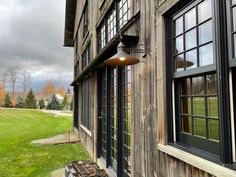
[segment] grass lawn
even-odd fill
[[[91,158],[81,143],[73,144],[51,145],[44,146],[32,145],[31,140],[39,139],[49,137],[70,131],[72,126],[72,118],[64,117],[55,117],[51,114],[40,112],[36,110],[5,109],[0,108],[0,177],[50,177],[51,172],[56,169],[64,167],[70,160],[85,159],[89,159]]]

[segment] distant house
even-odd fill
[[[81,141],[85,146],[92,157],[100,166],[106,169],[110,176],[123,177],[200,177],[204,176],[213,177],[236,177],[236,170],[236,68],[236,0],[80,0],[66,0],[66,14],[64,42],[65,46],[74,47],[74,79],[72,83],[74,87],[74,127],[78,130]],[[114,66],[108,66],[109,62]],[[107,60],[113,58],[112,62]]]

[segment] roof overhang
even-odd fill
[[[69,47],[73,47],[74,45],[73,39],[74,33],[75,16],[76,10],[76,4],[77,0],[66,0],[65,18],[65,22],[64,39],[64,46]]]

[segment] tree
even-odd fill
[[[40,109],[44,109],[46,107],[45,104],[44,100],[42,99],[41,99],[38,104],[38,106]]]
[[[67,110],[70,108],[70,105],[68,101],[67,96],[65,96],[62,102],[62,109]]]
[[[11,97],[7,94],[4,101],[4,107],[10,108],[11,107],[12,107]]]
[[[18,81],[19,75],[18,77],[19,71],[18,67],[10,67],[12,68],[8,68],[4,74],[3,76],[3,80],[5,84],[6,87],[10,87],[12,90],[12,95],[14,99],[15,90],[17,81]]]
[[[16,104],[16,108],[25,108],[25,101],[23,97],[19,96],[17,99]]]
[[[30,90],[31,86],[32,79],[31,74],[32,73],[26,72],[25,70],[21,72],[20,82],[21,82],[23,94],[25,95],[27,91],[28,92]]]
[[[26,106],[26,108],[32,109],[36,109],[37,106],[35,96],[31,88],[27,95],[25,102]]]
[[[59,89],[58,87],[58,93],[62,96],[64,97],[65,95],[65,91],[64,87],[60,87]]]
[[[52,110],[60,110],[61,108],[61,106],[58,100],[55,95],[52,95],[52,96],[47,107],[47,109]]]
[[[0,82],[0,107],[3,103],[5,94],[5,91],[3,83]]]
[[[70,110],[73,111],[73,99],[70,103]]]
[[[48,82],[44,85],[43,89],[43,93],[47,95],[55,94],[56,90],[56,85],[54,81],[51,80],[47,81]]]

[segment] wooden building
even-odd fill
[[[192,177],[203,176],[236,177],[236,159],[235,141],[236,75],[236,0],[230,0],[92,0],[66,0],[66,13],[64,46],[74,47],[74,80],[72,84],[74,88],[74,127],[79,130],[80,139],[96,162],[112,176],[123,177]],[[137,64],[125,66],[108,66],[103,63],[115,54],[120,40],[124,43],[128,53],[141,61]]]

